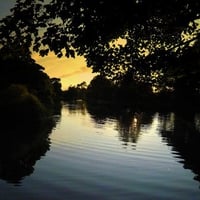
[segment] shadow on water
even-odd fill
[[[50,142],[49,135],[59,119],[58,115],[56,115],[55,118],[50,118],[38,126],[35,123],[34,127],[28,127],[16,130],[9,129],[11,130],[4,130],[0,135],[0,179],[4,180],[17,186],[20,186],[23,179],[27,176],[31,175],[34,171],[34,167],[37,161],[41,159],[46,153],[50,148],[51,140]],[[23,122],[22,125],[23,127]]]
[[[166,114],[161,114],[160,117],[162,128],[160,133],[164,141],[167,142],[167,145],[172,146],[172,151],[176,154],[175,156],[180,158],[180,163],[182,163],[184,168],[186,169],[190,169],[195,175],[194,179],[200,182],[200,158],[199,154],[200,150],[200,114],[190,113],[170,113]]]

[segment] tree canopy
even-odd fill
[[[169,87],[176,78],[182,76],[183,72],[182,67],[186,64],[182,61],[188,56],[187,52],[192,49],[196,55],[199,55],[200,31],[199,25],[200,13],[200,4],[199,0],[127,0],[120,1],[108,0],[72,0],[68,1],[60,0],[17,0],[15,6],[12,10],[12,15],[5,18],[0,22],[0,48],[5,48],[14,50],[18,49],[20,53],[27,54],[33,51],[39,52],[43,57],[52,51],[59,57],[65,56],[70,57],[74,57],[80,55],[86,58],[88,67],[92,67],[93,72],[99,72],[103,75],[116,80],[121,79],[126,73],[131,73],[134,79],[151,82],[153,84],[165,84]],[[196,64],[191,69],[192,74],[197,74],[197,65],[199,66],[199,56],[197,56],[191,61]],[[123,40],[123,45],[119,42]]]

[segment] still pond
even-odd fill
[[[45,134],[41,133],[30,139],[13,138],[1,139],[0,156],[0,199],[5,200],[40,200],[44,199],[51,200],[60,200],[99,199],[104,200],[161,199],[200,200],[200,114],[196,113],[187,114],[168,112],[163,113],[157,112],[134,112],[124,108],[116,113],[116,109],[87,105],[81,101],[73,103],[64,103],[60,114],[54,116],[55,124],[44,130]]]

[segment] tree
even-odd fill
[[[78,92],[76,87],[74,86],[70,86],[67,90],[63,92],[63,99],[66,100],[71,100],[69,101],[74,100],[78,99]]]
[[[109,80],[103,76],[99,75],[96,75],[91,81],[88,87],[87,92],[87,96],[89,100],[97,101],[106,100],[112,100],[113,94],[113,83]]]
[[[80,83],[75,86],[71,86],[67,89],[69,90],[64,91],[63,94],[63,99],[66,100],[75,100],[80,99],[84,100],[86,97],[87,85],[88,84],[84,81]]]
[[[85,81],[81,82],[81,83],[77,85],[77,89],[78,88],[82,90],[87,89],[87,83]]]
[[[58,101],[59,101],[62,95],[62,88],[61,90],[62,86],[61,81],[59,78],[52,78],[50,79],[52,86],[53,86],[55,95]]]
[[[73,57],[77,54],[85,57],[87,61],[87,65],[93,69],[93,72],[99,72],[103,75],[116,80],[121,79],[126,73],[132,73],[135,80],[143,81],[147,81],[154,85],[163,85],[167,81],[166,77],[169,73],[168,70],[175,66],[175,70],[180,68],[176,68],[176,62],[184,55],[188,48],[191,48],[192,41],[199,41],[200,32],[198,26],[198,21],[200,14],[200,4],[199,0],[170,0],[166,1],[156,0],[127,0],[121,1],[103,0],[99,1],[75,0],[66,1],[58,0],[45,1],[41,0],[17,0],[16,6],[12,10],[12,15],[7,17],[1,21],[0,25],[1,47],[13,48],[17,47],[22,52],[30,52],[30,46],[35,51],[44,56],[52,51],[59,57],[64,56]],[[118,38],[124,39],[125,45],[115,44]]]
[[[7,90],[11,84],[18,85],[23,85],[27,88],[29,92],[38,98],[46,107],[53,107],[56,101],[56,98],[59,98],[55,86],[55,81],[53,82],[48,75],[44,72],[44,68],[35,62],[34,60],[27,56],[26,58],[20,57],[12,52],[8,51],[8,52],[0,50],[0,91]]]

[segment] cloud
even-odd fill
[[[59,78],[64,78],[69,77],[80,74],[88,72],[90,72],[90,69],[84,66],[85,67],[79,67],[81,68],[77,70],[70,73],[67,73],[60,76]]]

